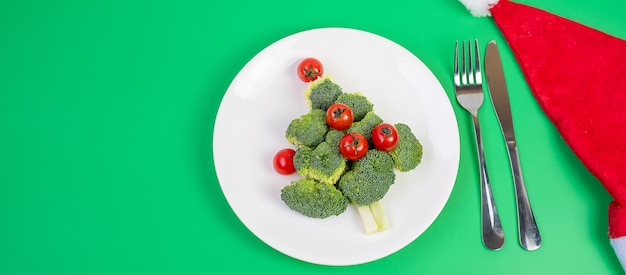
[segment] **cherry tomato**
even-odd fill
[[[299,78],[304,82],[310,82],[322,76],[324,71],[323,66],[319,60],[315,58],[309,57],[302,60],[299,64],[297,68],[297,73]]]
[[[293,158],[295,154],[295,150],[287,148],[281,150],[277,152],[273,159],[273,164],[274,168],[279,174],[286,175],[292,174],[296,172],[293,161]]]
[[[355,118],[351,109],[348,105],[341,103],[333,103],[327,110],[326,117],[326,121],[329,126],[337,130],[344,130],[349,128]]]
[[[391,151],[397,146],[398,142],[398,135],[397,131],[393,125],[386,123],[381,123],[375,127],[372,131],[372,142],[377,149],[383,151]]]
[[[351,160],[357,160],[362,158],[367,153],[368,147],[368,143],[365,137],[358,133],[348,133],[342,137],[339,143],[339,151],[346,159]]]

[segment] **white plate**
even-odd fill
[[[385,38],[363,31],[341,28],[321,28],[297,33],[273,43],[250,60],[234,79],[223,97],[215,122],[213,150],[216,171],[223,193],[234,212],[247,228],[268,245],[285,254],[303,261],[325,265],[352,265],[373,261],[394,253],[410,243],[426,230],[442,210],[452,190],[457,174],[459,159],[459,138],[457,124],[452,107],[441,85],[429,69],[415,56],[399,45]],[[423,145],[423,161],[415,170],[405,173],[397,172],[397,180],[382,201],[391,226],[388,230],[370,235],[364,233],[356,210],[352,205],[343,214],[325,219],[308,218],[288,208],[280,198],[280,190],[299,175],[281,176],[273,170],[272,157],[281,148],[294,148],[285,139],[285,130],[291,120],[309,111],[302,93],[307,86],[296,77],[296,66],[301,59],[310,56],[315,57],[322,61],[326,73],[346,92],[361,92],[373,102],[376,113],[386,122],[408,124]]]

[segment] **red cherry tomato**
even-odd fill
[[[368,143],[365,137],[358,133],[348,133],[342,137],[339,143],[339,151],[346,159],[351,160],[357,160],[362,158],[367,153],[368,147]]]
[[[353,113],[351,109],[348,105],[341,103],[334,103],[327,109],[326,120],[329,126],[337,130],[344,130],[349,128],[352,123],[354,119]]]
[[[375,127],[372,131],[372,142],[377,149],[383,151],[389,151],[394,150],[398,143],[398,135],[397,131],[393,125],[386,123],[381,123]]]
[[[295,150],[287,148],[281,150],[277,152],[273,159],[273,164],[274,168],[279,174],[286,175],[292,174],[296,172],[293,161],[293,158],[295,154]]]
[[[302,60],[299,64],[297,68],[297,74],[300,79],[304,82],[310,82],[322,76],[324,71],[323,67],[320,61],[315,58],[310,57]]]

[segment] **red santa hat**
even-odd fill
[[[460,0],[474,16],[491,16],[507,41],[514,54],[534,96],[547,116],[556,127],[566,143],[591,173],[595,175],[614,199],[608,207],[608,237],[622,265],[626,270],[626,76],[626,41],[597,30],[533,7],[504,0]]]

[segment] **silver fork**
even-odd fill
[[[461,58],[459,61],[459,42],[456,41],[454,65],[454,81],[456,96],[458,103],[471,114],[474,126],[475,138],[478,156],[480,177],[482,237],[483,243],[488,249],[498,250],[504,245],[504,234],[497,211],[493,197],[487,171],[478,117],[478,111],[484,100],[484,96],[482,84],[482,77],[480,67],[480,57],[478,39],[474,40],[473,53],[472,50],[471,41],[467,41],[467,48],[464,41],[462,41]],[[459,66],[461,66],[461,72],[459,72]],[[466,51],[468,55],[466,58]]]

